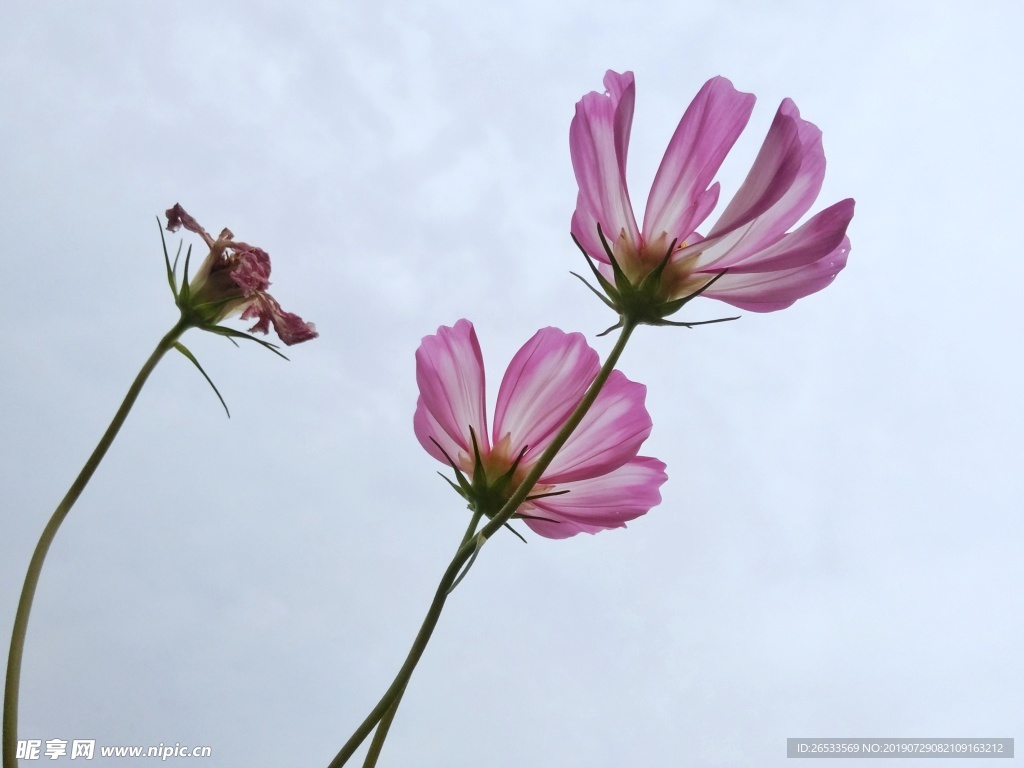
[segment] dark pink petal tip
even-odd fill
[[[242,319],[257,319],[256,324],[248,330],[254,332],[269,333],[271,323],[277,335],[285,345],[290,346],[319,337],[314,324],[305,322],[296,314],[284,311],[273,297],[265,293],[259,293],[241,315]]]
[[[197,221],[190,215],[176,202],[172,207],[165,212],[168,222],[165,230],[172,232],[176,232],[180,227],[184,226],[186,230],[199,234],[204,240],[208,246],[212,246],[215,241]]]

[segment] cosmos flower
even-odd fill
[[[483,359],[472,323],[462,319],[452,327],[440,327],[436,335],[426,336],[416,354],[419,395],[414,421],[415,436],[430,455],[473,479],[459,489],[471,508],[492,517],[519,485],[574,410],[600,369],[598,356],[579,333],[567,334],[556,328],[541,329],[518,351],[506,371],[497,396],[492,433],[488,432]],[[625,525],[660,502],[659,488],[666,478],[662,461],[636,455],[653,426],[644,404],[646,388],[614,370],[590,410],[542,475],[517,513],[533,531],[548,538],[565,538],[583,531],[591,533]]]
[[[755,96],[737,91],[727,79],[717,76],[706,83],[686,110],[668,146],[648,198],[642,229],[637,225],[626,184],[626,164],[635,97],[634,75],[608,71],[604,77],[605,93],[590,92],[577,103],[570,129],[570,152],[579,192],[570,231],[586,254],[598,263],[605,290],[625,288],[627,295],[643,284],[649,306],[661,307],[640,321],[657,321],[697,293],[752,311],[765,312],[781,309],[829,284],[845,265],[851,244],[845,233],[854,211],[854,201],[848,198],[821,211],[793,231],[788,231],[810,209],[822,185],[826,165],[819,128],[801,118],[794,102],[784,99],[744,183],[715,223],[703,236],[696,231],[717,205],[720,186],[711,182],[751,115]],[[622,274],[617,288],[609,250]]]
[[[277,301],[267,292],[271,267],[269,255],[261,249],[233,239],[233,233],[225,227],[215,241],[178,203],[166,212],[168,231],[174,232],[182,227],[201,236],[210,250],[194,277],[176,296],[183,313],[188,313],[197,327],[212,327],[229,316],[239,313],[244,320],[256,319],[256,323],[248,330],[268,334],[271,324],[283,343],[289,346],[318,337],[315,326],[302,320],[299,316],[282,310]]]

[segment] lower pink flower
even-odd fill
[[[416,354],[419,398],[413,424],[417,438],[430,455],[474,479],[471,488],[464,484],[462,492],[473,509],[492,517],[511,496],[576,407],[601,368],[597,354],[579,333],[567,334],[556,328],[541,329],[518,351],[506,371],[498,393],[492,433],[488,432],[483,359],[474,328],[470,322],[461,319],[454,327],[440,327],[436,335],[426,336]],[[644,404],[646,388],[614,370],[591,408],[516,512],[537,534],[556,539],[623,526],[661,502],[659,487],[666,481],[665,465],[656,459],[636,455],[653,426]]]

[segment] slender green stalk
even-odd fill
[[[405,687],[403,686],[394,701],[379,721],[363,764],[363,768],[375,768],[380,753],[404,693]],[[476,529],[482,516],[481,512],[475,512],[460,543],[460,548],[476,536]]]
[[[29,617],[34,596],[47,552],[60,526],[83,491],[115,438],[149,376],[166,352],[173,348],[178,339],[191,325],[183,318],[162,338],[137,375],[115,416],[77,477],[49,520],[37,544],[29,564],[16,613],[8,659],[4,697],[3,728],[3,768],[18,768],[16,755],[20,674]]]
[[[345,744],[330,764],[328,768],[339,768],[344,765],[373,729],[398,703],[431,637],[452,587],[458,578],[465,564],[479,548],[479,542],[487,539],[500,529],[511,518],[591,407],[617,363],[636,325],[633,321],[627,319],[613,348],[594,381],[577,407],[513,494],[498,513],[474,535],[464,541],[442,576],[433,600],[407,657],[391,685],[378,703]],[[374,765],[387,731],[386,727],[369,764]]]

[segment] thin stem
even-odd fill
[[[363,768],[375,768],[385,740],[387,736],[405,690],[405,685],[399,691],[394,701],[377,724],[376,729],[363,764]]]
[[[482,512],[475,511],[459,545],[460,547],[468,543],[475,535],[477,526],[482,516]]]
[[[4,697],[3,728],[3,768],[18,768],[16,755],[20,674],[30,611],[45,558],[60,526],[83,491],[114,440],[149,376],[166,352],[170,350],[190,325],[182,319],[162,338],[137,375],[109,426],[68,491],[57,507],[43,531],[31,558],[20,597],[15,619],[8,659]]]
[[[363,768],[375,768],[382,748],[406,688],[404,684],[396,696],[394,701],[381,718],[378,724],[363,764]],[[460,548],[476,536],[476,529],[482,516],[481,512],[475,511],[460,544]]]
[[[429,609],[407,657],[391,685],[378,703],[330,763],[328,768],[339,768],[346,763],[374,727],[399,700],[435,629],[451,587],[466,562],[477,549],[476,537],[489,538],[509,520],[526,498],[538,480],[589,410],[617,363],[636,325],[634,321],[626,319],[616,343],[595,379],[574,411],[516,490],[497,514],[473,536],[461,545],[443,575]]]

